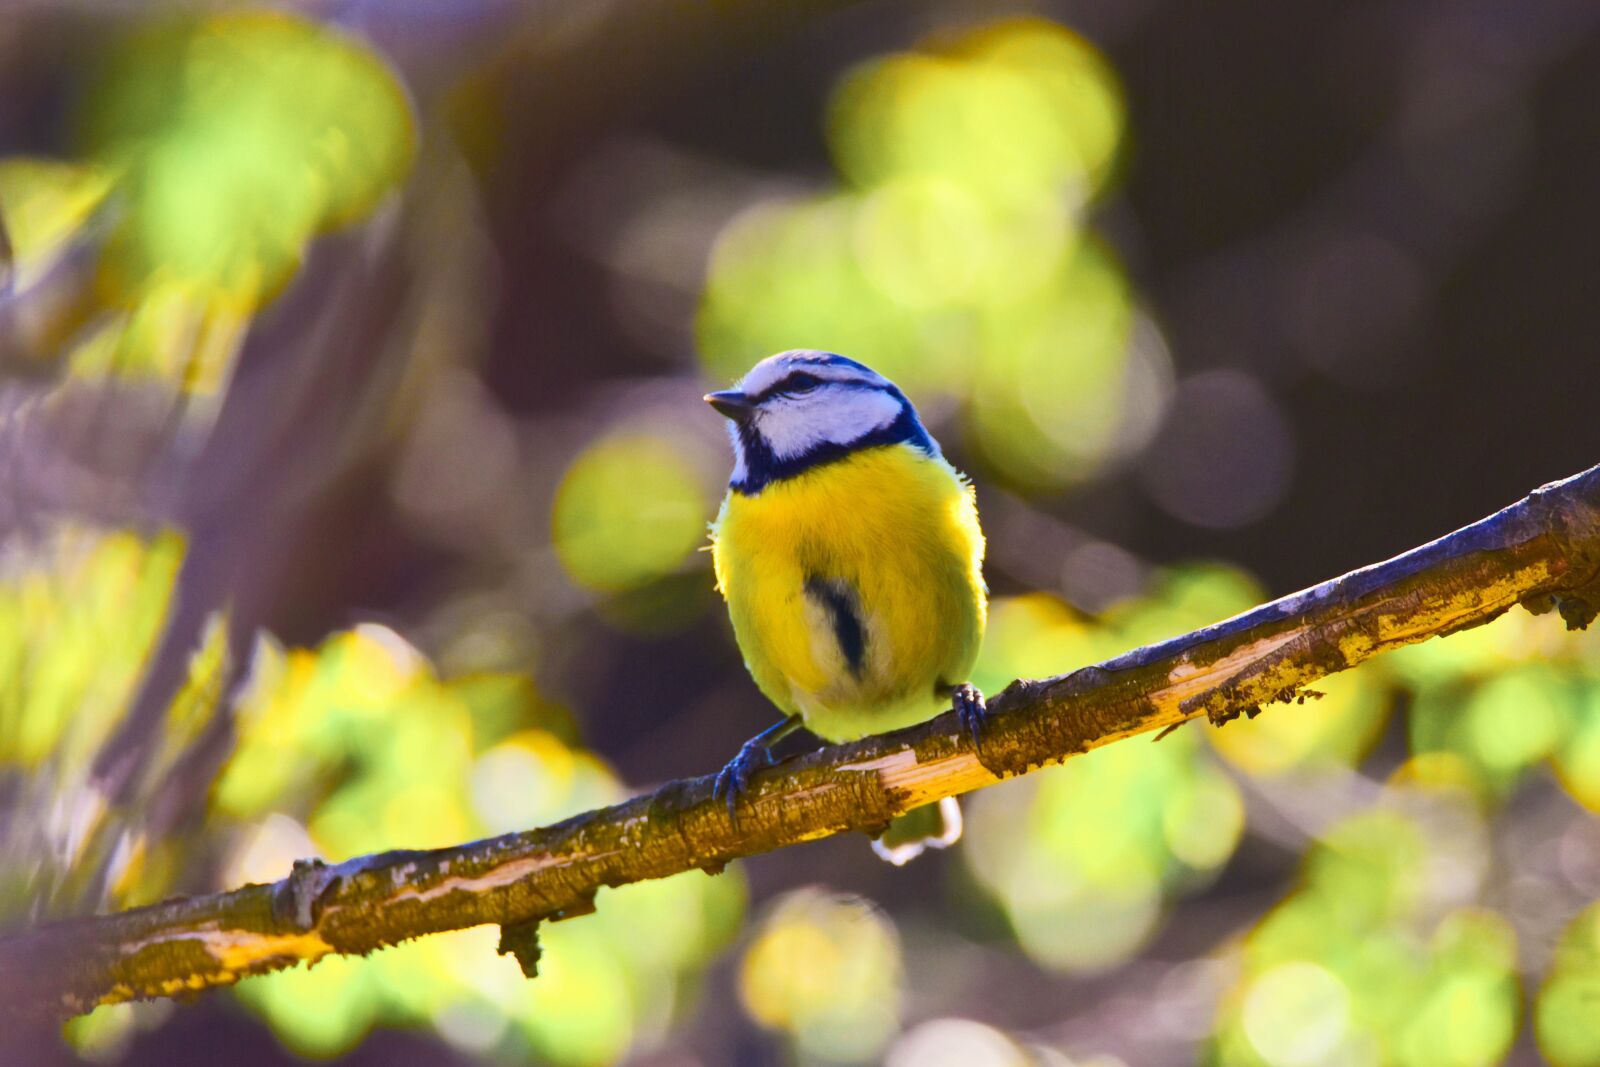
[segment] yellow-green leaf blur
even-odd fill
[[[102,5],[36,1],[0,18],[0,985],[8,935],[44,923],[283,879],[298,861],[457,845],[551,824],[717,770],[779,716],[750,679],[711,574],[708,534],[732,468],[726,421],[700,401],[781,349],[837,351],[892,378],[975,493],[986,539],[987,635],[968,681],[986,693],[1097,664],[1417,546],[1591,462],[1597,218],[1591,101],[1600,78],[1600,25],[1571,5],[1026,4],[504,4],[492,0]],[[597,893],[592,913],[539,923],[533,979],[487,924],[286,969],[186,999],[103,1006],[60,1027],[0,1020],[0,1061],[34,1064],[386,1063],[1020,1067],[1600,1065],[1600,635],[1563,626],[1586,612],[1580,596],[1386,654],[1231,721],[1127,738],[962,798],[961,840],[893,869],[853,833]],[[816,744],[801,732],[775,749],[783,760]],[[26,958],[29,976],[83,962]]]

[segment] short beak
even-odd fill
[[[737,390],[725,390],[706,394],[703,399],[724,416],[736,422],[746,422],[754,412],[754,406],[745,394]]]

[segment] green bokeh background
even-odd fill
[[[493,45],[407,4],[347,20],[233,7],[19,22],[0,45],[51,44],[12,79],[55,102],[45,118],[0,121],[0,221],[4,226],[0,441],[18,474],[0,545],[0,925],[9,926],[281,877],[296,858],[439,846],[556,821],[667,779],[710,772],[771,717],[739,665],[702,550],[729,459],[699,395],[785,347],[824,347],[864,359],[901,384],[978,489],[990,541],[991,625],[973,681],[992,693],[1014,678],[1058,674],[1219,620],[1284,591],[1286,573],[1324,577],[1478,516],[1459,495],[1416,490],[1403,507],[1357,475],[1331,516],[1313,497],[1370,462],[1350,439],[1396,380],[1440,396],[1471,375],[1448,364],[1396,379],[1383,353],[1337,367],[1221,366],[1184,331],[1195,313],[1248,352],[1251,332],[1218,311],[1226,281],[1151,284],[1170,249],[1137,235],[1141,209],[1159,221],[1166,202],[1142,184],[1174,133],[1118,71],[1131,32],[957,5],[911,20],[865,4],[866,48],[830,4],[773,23],[721,11],[632,25],[625,10],[563,25],[591,84],[531,21]],[[836,841],[599,895],[595,914],[544,928],[539,978],[530,982],[479,928],[249,981],[196,1003],[112,1006],[17,1043],[34,1062],[197,1063],[221,1041],[252,1063],[916,1063],[1499,1064],[1540,1054],[1561,1067],[1600,1064],[1600,640],[1515,611],[1486,627],[1382,658],[1254,719],[1120,743],[968,798],[965,842],[900,872],[875,865],[862,841]],[[754,79],[745,125],[674,127],[719,94],[681,86],[767,61],[811,80]],[[1426,137],[1404,149],[1411,181],[1441,180]],[[1555,477],[1566,457],[1527,446],[1531,468]],[[593,73],[612,47],[643,73]],[[679,87],[651,111],[646,73]],[[1325,537],[1271,517],[1300,509]],[[1348,293],[1306,283],[1315,309]],[[764,41],[752,60],[719,33]]]

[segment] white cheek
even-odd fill
[[[845,391],[830,390],[827,394],[782,402],[760,413],[758,425],[761,433],[779,459],[787,459],[803,456],[822,444],[848,445],[892,423],[900,415],[901,405],[897,398],[878,390],[852,389]]]
[[[734,466],[730,481],[735,482],[742,482],[748,477],[748,469],[743,447],[737,425],[730,423],[728,427],[734,458]]]

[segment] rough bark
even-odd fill
[[[733,818],[712,796],[710,776],[672,782],[646,795],[545,827],[445,849],[380,853],[332,865],[306,861],[277,883],[46,926],[0,941],[0,1012],[67,1016],[107,1002],[189,993],[337,953],[358,954],[424,934],[495,922],[503,927],[502,952],[513,952],[530,973],[537,958],[537,923],[593,911],[598,890],[699,868],[715,872],[731,860],[846,831],[879,832],[896,814],[1048,765],[1113,741],[1205,716],[1215,725],[1290,698],[1305,685],[1391,649],[1486,623],[1519,603],[1535,613],[1557,610],[1570,629],[1586,626],[1600,610],[1600,467],[1538,490],[1503,511],[1388,561],[1367,567],[1197,631],[1050,679],[1014,682],[990,701],[991,721],[976,748],[950,713],[909,729],[823,749],[760,773]]]

